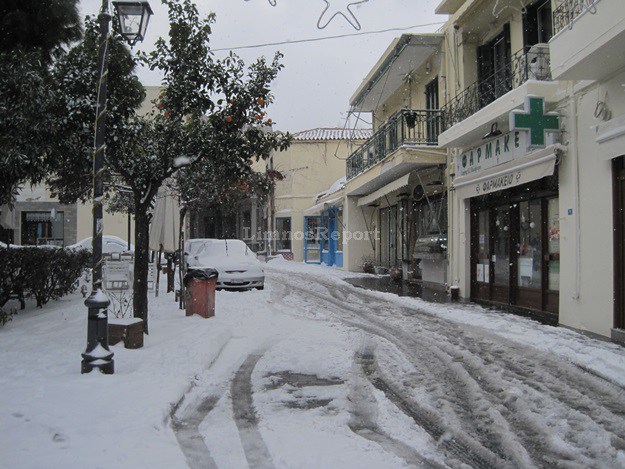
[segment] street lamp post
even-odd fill
[[[102,0],[101,10],[98,19],[100,32],[98,65],[99,75],[97,98],[93,168],[93,185],[92,290],[85,303],[88,309],[88,326],[86,351],[82,354],[81,373],[90,373],[95,367],[105,374],[114,374],[113,352],[110,351],[108,343],[108,307],[110,303],[102,288],[102,268],[103,264],[102,249],[104,193],[102,175],[104,171],[107,99],[109,33],[111,18],[109,11],[109,0]],[[150,16],[152,11],[147,1],[119,1],[114,3],[119,21],[121,33],[131,45],[144,38]]]

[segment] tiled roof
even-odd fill
[[[293,139],[297,141],[312,140],[365,140],[371,137],[373,133],[371,129],[355,129],[333,128],[317,128],[298,132],[293,134]]]

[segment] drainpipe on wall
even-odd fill
[[[575,255],[575,288],[571,298],[576,300],[580,298],[581,280],[581,268],[580,241],[581,237],[580,207],[579,189],[580,191],[579,172],[578,132],[577,117],[577,99],[574,95],[569,98],[568,108],[569,116],[568,116],[570,131],[570,137],[568,147],[569,155],[574,161],[573,168],[574,174],[573,178],[574,184],[574,201],[575,235],[574,239]]]
[[[448,202],[447,231],[448,235],[447,242],[447,255],[449,267],[446,278],[449,286],[458,285],[455,279],[456,275],[455,261],[456,256],[453,251],[454,245],[454,232],[453,228],[455,223],[454,220],[454,204],[452,186],[452,179],[451,174],[455,173],[454,158],[451,154],[451,150],[448,150],[447,177],[446,175],[447,183],[446,189],[448,193],[447,204]]]

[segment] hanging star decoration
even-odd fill
[[[277,2],[277,0],[268,0],[271,6],[276,6]],[[247,1],[251,1],[249,0],[244,0]]]
[[[358,20],[352,11],[350,7],[370,1],[368,0],[361,0],[357,1],[351,0],[324,0],[326,4],[326,7],[320,16],[317,25],[318,29],[325,29],[334,18],[339,15],[343,16],[356,30],[360,30],[361,26]]]

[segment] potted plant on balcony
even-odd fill
[[[417,113],[413,111],[405,111],[404,114],[405,122],[409,129],[414,129],[416,125]]]

